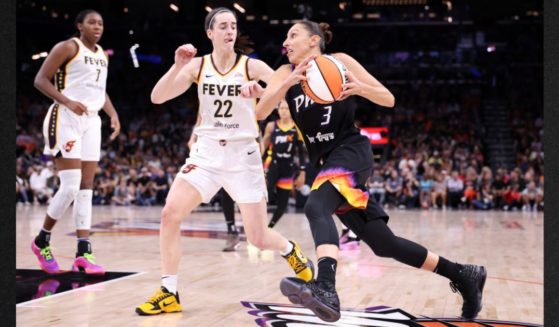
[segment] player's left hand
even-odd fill
[[[119,118],[117,115],[113,115],[111,118],[111,127],[113,130],[113,131],[110,136],[110,140],[112,141],[119,135],[121,127],[120,125]]]
[[[258,82],[254,81],[249,81],[247,82],[241,86],[240,90],[241,92],[241,96],[247,98],[257,98],[261,97],[264,91],[264,89]]]
[[[352,95],[360,95],[362,90],[364,89],[364,84],[360,81],[348,70],[346,70],[345,73],[347,80],[347,81],[343,86],[343,90],[339,97],[338,97],[337,101],[345,100],[348,97]]]
[[[305,181],[305,171],[300,171],[299,175],[298,176],[295,180],[294,185],[296,189],[299,189],[304,185]]]

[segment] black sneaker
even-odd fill
[[[468,265],[462,265],[459,271],[459,277],[457,280],[450,282],[450,286],[453,292],[459,292],[463,298],[462,314],[462,318],[467,319],[475,319],[482,308],[482,294],[487,276],[487,272],[484,266]]]
[[[339,299],[333,284],[328,282],[318,282],[314,280],[307,282],[299,278],[291,277],[283,278],[280,284],[280,291],[294,304],[299,304],[309,309],[318,317],[322,320],[328,322],[334,322],[340,319],[340,304]]]

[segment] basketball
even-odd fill
[[[305,73],[307,80],[301,82],[304,93],[317,103],[324,104],[334,103],[340,95],[344,84],[346,80],[345,73],[345,67],[341,62],[332,56],[328,55],[321,55],[310,62],[311,66]]]

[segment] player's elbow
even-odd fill
[[[153,104],[163,104],[161,103],[165,102],[163,98],[155,92],[152,92],[150,97]]]
[[[395,105],[395,98],[393,94],[389,92],[387,97],[385,106],[391,108],[393,108]]]

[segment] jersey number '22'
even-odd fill
[[[230,100],[220,101],[222,100],[215,100],[213,104],[217,106],[217,109],[214,115],[214,117],[218,117],[222,118],[223,117],[228,118],[233,116],[230,112],[232,105],[232,101]],[[226,106],[225,113],[221,113],[221,109]]]

